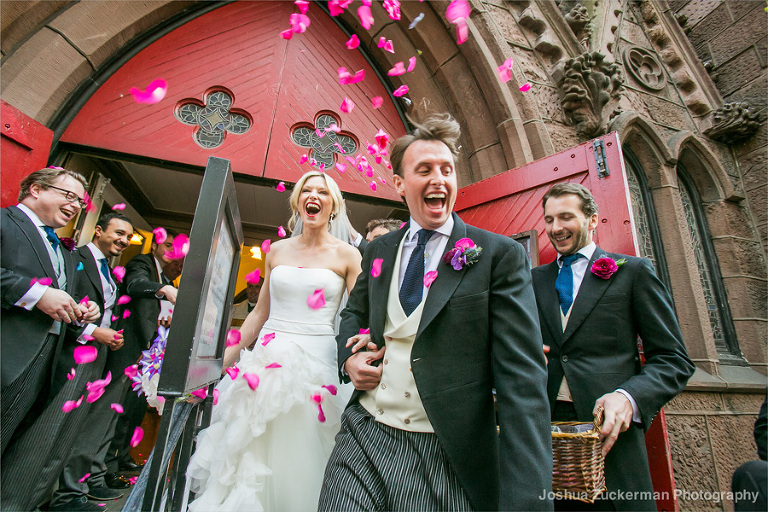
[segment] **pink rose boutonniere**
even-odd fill
[[[454,270],[462,270],[465,266],[469,266],[477,262],[482,248],[478,246],[469,238],[462,238],[456,242],[455,247],[448,251],[443,257],[444,262],[452,266]]]
[[[604,256],[596,259],[591,268],[591,272],[600,278],[606,280],[610,278],[618,271],[619,267],[626,263],[626,259],[623,258],[616,261],[609,257]]]
[[[76,243],[74,239],[66,237],[67,238],[60,238],[60,244],[65,248],[70,251],[74,250],[76,247]]]

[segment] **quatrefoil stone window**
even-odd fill
[[[328,170],[340,156],[350,156],[356,152],[359,146],[356,137],[350,132],[340,130],[341,126],[340,117],[333,111],[320,111],[315,116],[314,123],[300,122],[294,125],[290,131],[290,136],[293,143],[301,147],[309,149],[308,156],[315,159],[314,166],[319,169]]]
[[[212,149],[222,145],[228,133],[239,135],[248,132],[253,124],[251,116],[245,110],[233,108],[234,96],[228,89],[221,87],[215,87],[210,89],[204,94],[202,102],[194,99],[185,99],[178,102],[174,111],[175,118],[184,124],[194,126],[193,138],[198,145],[206,149]]]

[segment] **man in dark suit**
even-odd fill
[[[63,395],[53,385],[53,370],[56,360],[62,358],[61,345],[67,323],[96,320],[100,312],[95,303],[79,304],[73,298],[78,278],[69,248],[64,247],[54,230],[67,224],[85,205],[84,197],[86,181],[80,174],[60,168],[47,168],[32,173],[21,181],[19,204],[2,210],[1,238],[0,245],[2,265],[2,394],[0,401],[2,435],[2,507],[9,509],[34,507],[33,485],[45,480],[43,466],[49,469],[49,450],[29,450],[30,443],[43,441],[54,447],[66,446],[66,441],[57,443],[67,433],[66,424],[72,419],[60,417]],[[58,407],[56,422],[47,418],[48,411]],[[30,475],[29,468],[35,468],[35,473]]]
[[[342,417],[342,425],[326,471],[319,508],[323,510],[495,510],[500,509],[551,510],[551,441],[546,395],[546,371],[530,279],[529,262],[523,247],[511,239],[466,225],[452,212],[457,190],[455,163],[460,126],[448,115],[431,117],[414,131],[395,142],[391,152],[394,185],[407,204],[411,218],[406,227],[373,240],[365,251],[360,275],[342,315],[338,360],[343,381],[352,381],[357,389]],[[346,342],[364,328],[370,328],[370,351],[353,354]],[[494,410],[493,388],[498,399],[499,435]]]
[[[561,183],[552,187],[543,198],[546,234],[559,254],[555,262],[535,268],[532,273],[544,343],[550,347],[547,388],[553,420],[591,422],[599,407],[605,408],[602,431],[607,491],[596,503],[591,505],[569,500],[556,500],[556,510],[656,510],[643,435],[663,405],[683,390],[694,369],[685,348],[669,295],[655,274],[651,260],[607,252],[594,244],[592,237],[598,222],[598,208],[589,190],[579,184]],[[646,363],[642,366],[637,344],[640,335]]]
[[[111,328],[113,314],[118,296],[117,284],[109,266],[109,258],[120,256],[129,245],[134,231],[130,219],[120,213],[112,212],[104,215],[97,221],[92,242],[72,252],[79,272],[79,278],[75,299],[79,300],[86,296],[90,297],[101,307],[102,315],[97,321],[76,329],[69,329],[65,339],[63,364],[57,368],[55,378],[62,383],[66,381],[74,350],[80,345],[91,345],[97,347],[98,355],[96,360],[79,371],[74,378],[88,383],[105,377],[103,371],[109,350],[118,350],[122,347],[124,338],[122,333]],[[106,485],[83,481],[84,475],[98,471],[94,467],[99,446],[108,427],[116,418],[117,413],[112,408],[107,394],[92,404],[85,402],[79,407],[87,410],[81,424],[75,427],[80,433],[59,478],[59,485],[49,504],[49,510],[99,510],[99,506],[86,504],[87,496],[97,500],[118,499],[123,493],[110,489]]]

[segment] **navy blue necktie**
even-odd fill
[[[400,302],[406,315],[409,316],[422,301],[423,292],[425,248],[427,242],[435,231],[421,229],[418,233],[418,242],[411,255],[399,293]]]
[[[555,287],[559,297],[560,305],[562,311],[565,316],[573,303],[573,274],[571,266],[577,259],[584,256],[580,253],[576,253],[571,255],[561,257],[562,266],[555,282]]]
[[[111,285],[112,283],[110,275],[110,271],[108,263],[106,258],[102,258],[104,259],[100,259],[100,270],[102,274],[106,278],[107,282]]]
[[[56,252],[59,245],[60,241],[53,228],[46,226],[42,227],[46,234],[47,239],[53,248],[53,251]]]

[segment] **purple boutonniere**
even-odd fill
[[[72,238],[64,237],[66,238],[60,238],[60,244],[65,248],[70,251],[74,250],[76,247],[76,243],[74,239]]]
[[[600,278],[606,280],[610,278],[618,271],[619,267],[626,263],[626,259],[623,258],[616,261],[609,257],[604,256],[596,259],[591,268],[591,272]]]
[[[444,262],[452,266],[454,270],[461,270],[466,266],[472,265],[478,261],[482,248],[478,246],[469,238],[462,238],[456,242],[455,247],[448,251],[443,257]]]

